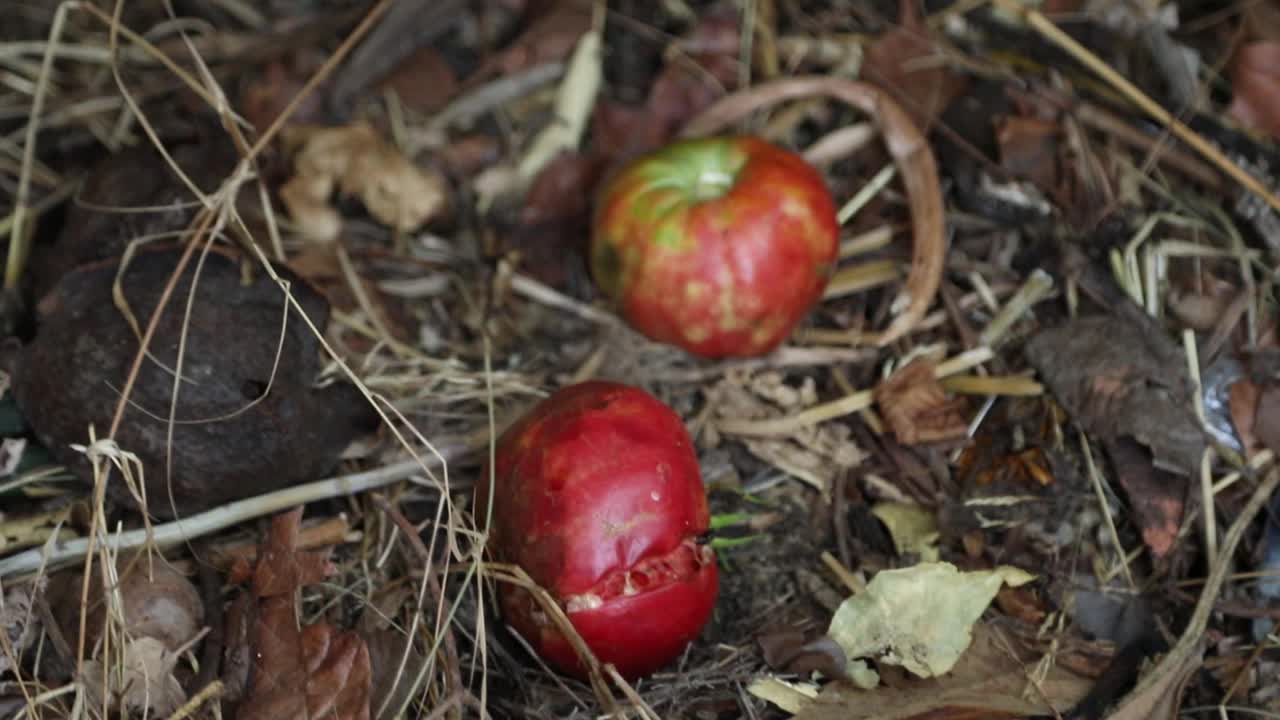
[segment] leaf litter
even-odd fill
[[[122,7],[118,18],[92,5],[37,8],[0,28],[0,230],[10,242],[0,319],[13,332],[0,355],[13,380],[4,401],[6,464],[0,483],[0,674],[0,706],[51,716],[302,717],[582,717],[625,712],[645,717],[1171,717],[1189,713],[1280,710],[1271,646],[1280,538],[1274,518],[1278,414],[1273,285],[1277,153],[1273,55],[1280,11],[1270,0],[1217,12],[1200,3],[866,3],[520,0],[487,3],[195,2]],[[593,376],[640,383],[678,411],[694,435],[718,525],[723,586],[715,619],[677,664],[639,683],[581,683],[549,673],[487,607],[493,580],[519,580],[486,562],[465,501],[491,438],[543,394]],[[582,262],[596,188],[623,160],[680,136],[749,131],[813,157],[842,208],[845,231],[829,294],[782,349],[767,357],[706,364],[645,341],[617,323]],[[170,634],[129,614],[138,601],[205,607]],[[833,621],[920,620],[843,648],[828,632]],[[883,587],[941,568],[951,584],[884,600]],[[1035,573],[1018,587],[998,587],[1002,566]],[[966,604],[954,584],[976,577],[983,592]],[[150,567],[149,596],[130,584]],[[320,523],[301,529],[300,506]]]

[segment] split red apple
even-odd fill
[[[601,662],[614,664],[625,677],[638,677],[657,670],[680,654],[710,618],[718,588],[717,566],[712,548],[699,540],[710,524],[707,501],[691,439],[680,419],[669,407],[640,389],[611,382],[588,382],[564,388],[542,402],[500,437],[494,461],[492,495],[487,470],[477,485],[475,512],[481,524],[490,516],[490,550],[498,559],[519,565],[555,598],[578,633]],[[504,585],[500,602],[506,619],[546,661],[562,671],[581,676],[586,669],[569,643],[525,589]]]
[[[591,250],[592,272],[600,288],[619,305],[620,312],[633,327],[654,340],[675,345],[702,357],[751,356],[765,354],[780,345],[821,296],[838,257],[838,225],[835,206],[821,175],[800,156],[754,137],[715,137],[678,142],[631,161],[609,180],[600,196],[594,221]]]

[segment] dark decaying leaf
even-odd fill
[[[916,0],[900,0],[898,26],[878,38],[868,47],[861,72],[862,78],[887,90],[901,102],[917,127],[927,130],[953,99],[967,88],[968,83],[966,78],[950,70],[945,63],[937,62],[934,47],[920,13]]]
[[[797,630],[782,630],[757,636],[757,640],[766,663],[775,671],[806,676],[815,671],[830,679],[846,679],[848,659],[840,645],[827,635],[810,638],[804,633]]]
[[[467,79],[468,86],[473,86],[498,76],[514,74],[541,64],[564,60],[570,55],[581,36],[590,29],[592,20],[592,4],[587,0],[549,0],[548,2],[532,3],[530,9],[537,12],[517,38]]]
[[[1059,189],[1060,181],[1058,160],[1060,129],[1056,123],[1036,117],[1005,116],[996,123],[996,138],[1000,154],[1000,165],[1014,177],[1029,180],[1047,194],[1053,194]]]
[[[331,718],[335,720],[368,720],[370,713],[371,668],[368,647],[356,633],[339,631],[324,622],[298,628],[296,603],[299,589],[321,580],[329,573],[327,553],[297,551],[297,538],[302,511],[301,507],[276,517],[261,549],[254,572],[251,592],[257,603],[254,622],[249,637],[252,645],[248,692],[237,713],[238,720],[280,720],[284,718]]]
[[[458,93],[459,83],[456,74],[443,55],[435,47],[424,47],[418,49],[381,80],[380,85],[385,90],[393,90],[407,109],[426,115],[442,109]]]
[[[1186,475],[1196,474],[1207,441],[1190,406],[1192,387],[1182,354],[1166,335],[1144,331],[1113,315],[1079,317],[1054,328],[1041,331],[1026,345],[1025,354],[1063,406],[1083,429],[1100,438],[1132,437],[1150,449],[1158,466]]]
[[[212,250],[202,264],[195,258],[184,272],[159,323],[148,357],[143,363],[115,440],[121,448],[137,455],[144,468],[148,510],[161,517],[193,513],[225,502],[317,478],[330,470],[354,435],[371,424],[371,409],[351,385],[338,383],[319,390],[312,386],[320,370],[318,340],[286,303],[279,286],[256,267],[252,282],[242,283],[242,265],[230,251]],[[90,424],[102,438],[106,434],[139,345],[139,337],[113,301],[112,286],[120,267],[118,259],[85,266],[68,275],[40,304],[37,336],[22,352],[13,382],[18,405],[44,445],[86,482],[92,480],[92,465],[72,444],[88,444]],[[139,329],[146,325],[181,253],[179,248],[168,246],[139,253],[129,264],[119,283]],[[282,271],[302,309],[322,329],[329,313],[324,299],[295,277]],[[182,378],[171,439],[168,420],[188,297],[192,298],[182,365]],[[135,502],[118,474],[108,488],[119,501]],[[197,266],[201,274],[191,293]]]
[[[1133,515],[1146,544],[1155,558],[1164,558],[1174,546],[1181,526],[1188,486],[1184,479],[1153,466],[1147,455],[1137,443],[1128,438],[1104,439],[1103,444],[1117,479],[1128,495]]]
[[[575,279],[585,286],[586,269],[585,256],[593,189],[600,179],[604,165],[599,157],[580,153],[563,153],[555,158],[536,176],[525,197],[524,204],[516,221],[503,226],[499,237],[503,253],[518,252],[522,271],[543,282],[556,287],[571,286]]]
[[[1190,384],[1185,364],[1177,362],[1181,355],[1164,334],[1140,332],[1126,321],[1109,315],[1077,318],[1061,326],[1040,332],[1026,346],[1026,355],[1076,423],[1103,443],[1121,485],[1125,488],[1147,545],[1156,557],[1164,557],[1172,547],[1181,523],[1187,490],[1186,477],[1196,474],[1207,440],[1190,406]],[[1155,467],[1134,440],[1151,450]]]
[[[1264,389],[1259,399],[1254,429],[1263,445],[1274,452],[1280,451],[1280,385],[1271,384]]]

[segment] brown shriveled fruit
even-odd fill
[[[213,248],[202,262],[198,250],[176,285],[141,368],[115,438],[121,449],[136,454],[144,468],[147,509],[159,517],[194,513],[238,499],[318,478],[334,467],[340,453],[361,429],[372,429],[372,410],[352,386],[344,384],[313,388],[320,369],[318,341],[294,309],[286,309],[283,291],[260,267],[246,268],[232,252]],[[119,284],[137,331],[113,301],[113,284],[121,267],[118,259],[89,264],[70,273],[39,303],[37,336],[18,356],[12,382],[18,406],[42,443],[85,482],[94,480],[91,464],[72,444],[88,445],[90,425],[100,438],[106,436],[140,343],[138,332],[146,326],[183,250],[170,246],[139,252],[123,272]],[[303,281],[281,269],[294,298],[316,326],[323,330],[329,313],[326,301]],[[118,500],[137,505],[120,472],[113,474],[107,491]],[[180,341],[185,341],[172,435],[169,424]],[[253,280],[241,278],[247,268]]]

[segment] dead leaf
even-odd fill
[[[1241,23],[1247,39],[1280,42],[1280,4],[1273,0],[1263,0],[1258,2],[1252,2],[1242,7],[1243,13]]]
[[[1267,134],[1274,138],[1280,138],[1280,41],[1263,41],[1242,45],[1237,51],[1231,62],[1230,73],[1234,97],[1226,113],[1245,127]]]
[[[470,177],[501,159],[502,147],[497,138],[487,133],[472,133],[452,140],[440,153],[440,158],[452,173],[460,177]]]
[[[584,228],[591,201],[591,190],[600,177],[602,168],[601,163],[588,156],[577,153],[563,153],[554,159],[538,174],[525,197],[524,205],[520,213],[521,224],[536,225],[555,222],[564,222],[581,219]]]
[[[867,49],[861,69],[861,77],[887,90],[900,101],[916,126],[925,132],[952,100],[967,88],[966,79],[950,70],[937,52],[919,12],[917,0],[900,0],[898,26],[881,36]]]
[[[962,398],[949,398],[935,375],[935,363],[919,357],[896,371],[888,378],[878,384],[874,391],[875,400],[900,443],[908,445],[944,441],[967,435],[968,421],[963,412],[966,404]]]
[[[312,48],[292,53],[284,59],[271,62],[245,86],[240,103],[246,120],[260,132],[265,131],[297,95],[308,80],[324,62],[325,57]],[[327,83],[303,99],[289,119],[293,123],[309,123],[321,121],[324,116],[323,98]]]
[[[1119,438],[1102,441],[1117,478],[1129,498],[1133,516],[1141,531],[1144,542],[1155,558],[1163,558],[1173,549],[1183,520],[1187,482],[1154,466],[1136,442],[1126,438]]]
[[[445,107],[459,93],[460,83],[453,69],[437,48],[426,46],[418,49],[387,74],[379,83],[381,89],[394,91],[402,104],[410,110],[427,116]]]
[[[298,628],[296,598],[299,588],[319,582],[332,571],[327,552],[307,552],[296,550],[302,507],[276,517],[259,553],[259,559],[253,571],[252,592],[257,601],[256,618],[249,636],[252,646],[248,693],[237,714],[238,720],[279,720],[283,718],[332,718],[336,720],[368,720],[370,713],[371,668],[368,647],[356,633],[338,631],[328,624],[319,623]]]
[[[773,669],[781,672],[806,676],[815,671],[829,679],[846,679],[848,660],[839,645],[827,635],[809,639],[802,631],[784,630],[759,636],[756,641],[760,646],[766,663]]]
[[[281,199],[305,236],[319,242],[335,241],[342,230],[342,217],[329,203],[334,192],[359,198],[374,219],[401,232],[411,231],[444,211],[447,200],[447,187],[442,175],[419,168],[385,140],[369,125],[360,123],[342,127],[328,128],[297,126],[285,131],[286,146],[294,149],[294,175],[280,190]]]
[[[832,683],[796,715],[795,720],[906,720],[913,718],[967,718],[989,720],[1002,717],[1018,718],[1064,712],[1079,702],[1089,692],[1092,682],[1056,665],[1050,666],[1044,676],[1034,681],[1027,675],[1040,659],[1038,655],[1007,641],[988,625],[979,623],[974,629],[973,641],[953,670],[939,678],[912,680],[896,686],[882,685],[870,691],[859,690],[843,683]]]
[[[525,196],[523,205],[516,221],[501,223],[498,237],[501,253],[519,253],[521,271],[550,286],[562,289],[568,287],[576,273],[585,277],[586,271],[585,246],[589,231],[590,210],[593,190],[606,168],[598,156],[578,153],[563,153],[554,159],[537,175]]]
[[[739,75],[739,38],[740,22],[738,10],[730,3],[722,3],[702,15],[697,24],[666,53],[665,64],[650,88],[645,104],[640,108],[630,108],[614,102],[603,101],[597,104],[592,126],[594,148],[617,158],[624,158],[663,145],[675,136],[680,127],[737,86]]]
[[[1212,272],[1205,270],[1197,274],[1184,285],[1180,284],[1171,287],[1169,293],[1169,308],[1179,321],[1200,332],[1212,333],[1228,314],[1229,307],[1235,302],[1241,291],[1237,284],[1218,277]]]
[[[674,50],[667,53],[666,63],[651,88],[647,104],[648,118],[660,130],[663,141],[672,137],[679,127],[737,86],[739,77],[740,21],[737,9],[733,4],[722,3],[704,14],[688,35],[681,39]]]
[[[1267,385],[1262,391],[1258,399],[1256,412],[1253,425],[1253,432],[1262,445],[1280,456],[1280,385],[1272,383]]]
[[[1022,586],[1035,577],[1013,566],[1000,566],[990,570],[963,572],[949,563],[937,562],[878,572],[864,591],[847,598],[832,617],[829,633],[850,658],[874,658],[889,665],[900,665],[918,677],[937,677],[951,671],[972,641],[972,628],[1003,585]]]
[[[923,506],[889,501],[877,503],[871,511],[887,528],[899,556],[916,555],[923,561],[930,562],[938,559],[939,528],[934,512]]]
[[[466,79],[466,87],[475,87],[497,76],[514,74],[537,65],[564,60],[570,55],[582,35],[590,29],[592,20],[592,3],[582,0],[555,0],[545,12],[538,17],[509,45],[492,59]]]
[[[179,655],[166,647],[164,643],[154,637],[141,637],[127,640],[117,664],[104,671],[102,660],[88,660],[83,665],[80,676],[92,706],[102,706],[104,692],[110,694],[106,701],[109,707],[118,708],[127,715],[147,712],[154,716],[169,716],[186,702],[188,696],[174,675],[174,671]],[[105,677],[109,684],[105,689],[102,683]]]
[[[332,86],[327,103],[338,114],[348,114],[367,91],[390,72],[417,48],[431,45],[441,36],[458,30],[458,22],[470,7],[464,0],[415,0],[392,3],[339,69],[332,76]],[[497,10],[493,15],[485,14],[479,19],[484,27],[505,28],[504,16],[507,3],[484,3],[482,10]]]
[[[1062,184],[1059,175],[1058,153],[1061,130],[1056,123],[1041,118],[1018,116],[1004,116],[996,122],[996,139],[999,151],[1000,166],[1006,170],[1014,177],[1030,181],[1049,196],[1057,194]]]
[[[1018,619],[1027,624],[1034,627],[1039,627],[1048,614],[1048,609],[1043,601],[1032,588],[1024,587],[1007,587],[1001,587],[996,596],[995,603],[1005,614]]]
[[[1189,405],[1193,391],[1183,354],[1166,334],[1148,333],[1119,317],[1107,316],[1079,317],[1057,327],[1041,331],[1026,345],[1025,352],[1055,396],[1084,430],[1101,438],[1131,436],[1152,450],[1156,464],[1183,475],[1197,474],[1206,439]]]

